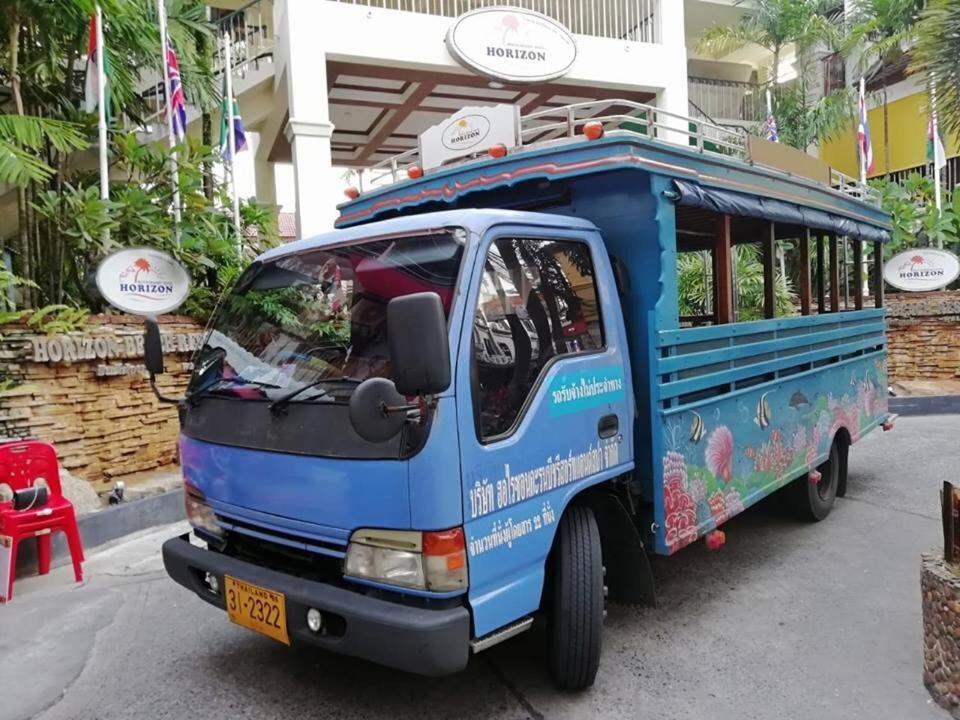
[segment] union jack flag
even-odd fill
[[[168,110],[172,119],[171,124],[174,137],[179,141],[185,137],[186,131],[186,109],[185,98],[181,82],[177,57],[172,47],[168,43],[166,56],[167,74],[169,82],[169,95]]]

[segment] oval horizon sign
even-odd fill
[[[942,288],[954,281],[960,274],[960,259],[950,251],[933,248],[913,248],[900,253],[889,260],[884,267],[884,278],[891,285],[901,290],[917,292],[934,290]]]
[[[169,312],[180,306],[188,296],[190,289],[190,276],[182,265],[166,252],[151,248],[125,248],[109,255],[101,261],[96,273],[96,284],[101,295],[109,304],[123,311],[139,315],[157,315]]]
[[[577,51],[575,40],[569,30],[556,20],[535,11],[518,8],[493,7],[476,9],[457,18],[447,33],[446,44],[451,55],[464,66],[490,78],[511,83],[532,83],[555,79],[567,73],[576,59]]]

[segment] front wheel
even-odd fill
[[[831,511],[837,497],[841,479],[842,461],[839,441],[835,440],[830,449],[828,459],[817,468],[821,475],[820,481],[812,483],[806,474],[794,481],[794,504],[801,519],[813,522],[817,522],[826,518]]]
[[[554,681],[561,689],[582,690],[593,684],[598,668],[601,651],[604,602],[602,556],[599,530],[593,512],[588,508],[573,506],[565,512],[560,522],[552,555],[552,594],[549,610],[549,670]]]

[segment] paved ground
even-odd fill
[[[612,607],[606,627],[604,656],[597,685],[585,694],[560,694],[552,689],[544,671],[538,634],[530,633],[474,658],[466,672],[444,680],[423,679],[315,651],[287,649],[228,623],[223,615],[165,578],[160,567],[157,544],[180,529],[172,526],[120,544],[89,559],[87,584],[73,587],[64,571],[18,583],[18,597],[0,612],[0,719],[230,718],[413,718],[671,718],[792,718],[948,719],[932,702],[921,684],[919,553],[939,543],[938,487],[945,478],[958,479],[960,416],[901,419],[893,433],[870,435],[852,452],[849,493],[827,521],[816,526],[797,524],[770,508],[755,508],[727,525],[728,543],[720,552],[708,553],[699,545],[655,565],[662,600],[659,609]]]

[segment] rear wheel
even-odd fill
[[[807,474],[794,481],[794,491],[795,507],[802,520],[816,522],[825,519],[831,511],[836,499],[841,479],[841,471],[843,466],[839,441],[835,440],[830,449],[828,459],[817,468],[821,476],[819,481],[815,483],[811,482]]]
[[[602,555],[599,530],[592,510],[574,505],[565,512],[560,522],[552,555],[552,595],[549,608],[549,670],[554,681],[561,689],[582,690],[593,684],[599,665],[604,604]]]

